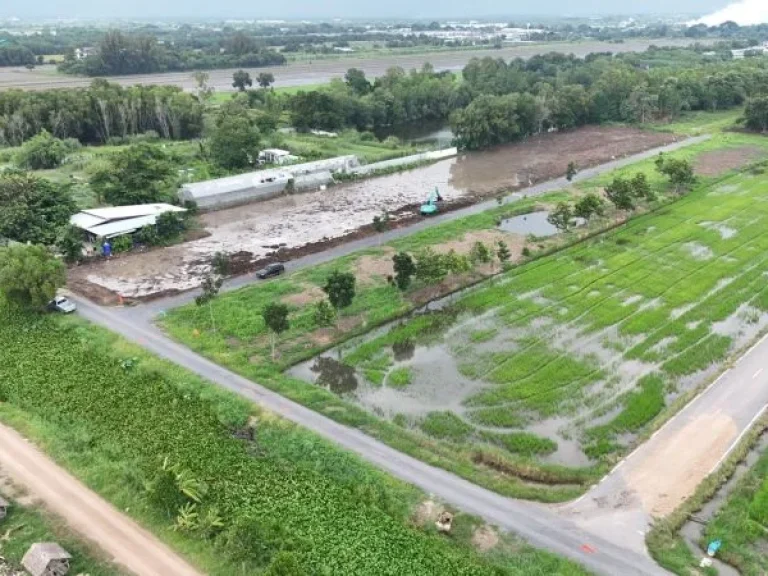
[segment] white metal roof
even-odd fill
[[[177,212],[184,211],[184,209],[167,203],[155,203],[153,204],[146,204],[90,209],[82,211],[82,213],[99,219],[103,221],[107,221],[161,214],[165,212],[173,211]]]
[[[287,156],[291,155],[290,151],[279,149],[273,148],[275,149],[266,149],[262,150],[263,155],[264,154],[270,154],[276,156]]]
[[[145,226],[154,225],[157,217],[156,215],[152,215],[135,218],[131,218],[110,222],[95,226],[85,229],[90,233],[98,237],[105,238],[110,238],[134,232]]]
[[[185,212],[185,209],[168,204],[152,204],[89,209],[73,215],[70,219],[70,224],[99,237],[109,238],[133,232],[144,226],[155,224],[158,215],[168,212]]]

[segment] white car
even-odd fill
[[[76,311],[76,305],[65,297],[59,296],[50,301],[47,308],[51,311],[67,314],[71,313]]]

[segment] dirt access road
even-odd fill
[[[65,471],[11,428],[0,424],[0,475],[8,476],[16,485],[23,486],[30,497],[43,503],[46,508],[63,518],[72,529],[101,548],[116,563],[138,576],[203,576],[169,548]]]
[[[686,39],[632,39],[620,44],[591,41],[560,43],[546,43],[514,46],[497,50],[488,49],[436,52],[417,55],[405,55],[375,56],[368,58],[346,57],[335,59],[324,59],[311,62],[293,62],[280,67],[246,69],[253,77],[264,71],[272,72],[276,77],[275,87],[290,87],[326,83],[335,78],[342,78],[349,68],[361,68],[371,78],[383,75],[390,67],[399,66],[407,70],[417,68],[428,62],[437,70],[460,71],[471,58],[491,57],[507,59],[522,58],[526,59],[536,55],[555,51],[574,54],[581,57],[594,52],[634,52],[646,50],[650,45],[663,46],[687,46],[693,42]],[[43,66],[31,70],[22,68],[0,68],[0,89],[19,88],[30,90],[71,87],[87,87],[93,79],[58,74],[53,66]],[[137,84],[152,85],[169,84],[179,86],[186,90],[193,90],[196,85],[191,71],[142,75],[108,77],[110,81],[126,86]],[[233,69],[210,70],[210,85],[218,91],[233,91],[232,82]]]

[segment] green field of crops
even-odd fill
[[[8,514],[0,523],[0,574],[15,573],[22,570],[21,560],[32,544],[40,542],[57,542],[71,555],[70,570],[72,574],[87,574],[91,576],[117,576],[125,573],[117,567],[98,557],[98,553],[90,549],[73,535],[71,530],[57,518],[44,511],[33,507],[23,506],[12,500]]]
[[[479,520],[458,515],[460,528],[451,540],[437,534],[432,524],[414,517],[414,509],[425,497],[330,444],[190,375],[178,366],[167,364],[110,334],[74,319],[27,315],[0,308],[3,319],[0,329],[0,418],[28,435],[83,481],[176,547],[208,574],[221,575],[270,573],[327,574],[581,574],[580,568],[502,537],[500,547],[483,556],[468,545]],[[277,572],[287,565],[295,565],[294,572]]]
[[[458,299],[445,311],[366,336],[372,327],[404,314],[418,304],[413,292],[402,295],[381,277],[364,285],[335,328],[322,330],[314,324],[311,304],[293,304],[291,330],[281,337],[280,360],[276,365],[269,360],[269,339],[259,312],[266,302],[289,299],[320,286],[332,269],[357,270],[360,259],[450,241],[479,230],[494,230],[503,207],[424,230],[385,247],[222,296],[214,305],[218,328],[213,334],[207,311],[190,306],[171,311],[161,324],[171,335],[214,360],[346,424],[356,426],[406,452],[449,469],[506,494],[549,501],[564,500],[579,494],[625,452],[636,438],[717,373],[725,359],[766,327],[768,297],[762,290],[768,212],[762,168],[729,175],[726,165],[718,175],[702,176],[691,194],[603,235],[516,268],[490,284]],[[743,162],[753,162],[766,155],[768,141],[754,136],[723,134],[674,154],[694,161],[717,162],[718,155],[748,151]],[[310,375],[311,363],[287,376],[278,372],[353,336],[340,351],[332,351],[352,373],[325,362]],[[668,186],[648,161],[618,171],[624,175],[644,171],[657,193],[671,198]],[[576,185],[579,191],[598,190],[613,177],[608,175]],[[397,359],[396,346],[414,348],[411,358]],[[434,380],[446,383],[445,392],[435,391]],[[305,384],[323,377],[319,387]],[[574,242],[578,235],[557,241]],[[441,359],[429,365],[431,355]]]
[[[768,573],[768,502],[768,453],[764,453],[759,461],[739,482],[728,498],[725,504],[707,526],[704,533],[707,541],[719,539],[724,543],[718,555],[724,560],[737,568],[743,576],[758,576]]]
[[[461,298],[444,311],[401,324],[380,336],[344,346],[341,361],[356,368],[361,382],[357,396],[376,411],[446,441],[473,445],[478,452],[489,442],[508,452],[514,460],[539,455],[543,462],[580,467],[613,460],[615,454],[621,454],[639,432],[677,398],[710,380],[730,355],[750,342],[768,326],[768,232],[768,193],[763,168],[710,182],[666,208],[635,219],[616,231],[512,271],[494,283]],[[405,418],[397,414],[392,392],[382,397],[366,374],[380,372],[385,380],[389,371],[406,367],[415,370],[410,389],[399,396]],[[435,426],[435,406],[454,404],[458,394],[462,404],[452,409],[454,421]],[[397,359],[396,344],[416,346],[413,358]],[[436,370],[450,398],[443,397],[440,390],[430,395]],[[439,363],[432,362],[437,347],[445,355]]]

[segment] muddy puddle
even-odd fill
[[[389,372],[406,369],[411,375],[413,383],[403,388],[393,387],[387,378],[380,384],[367,379],[364,372],[339,361],[337,353],[318,357],[306,363],[297,366],[290,371],[291,375],[310,381],[339,395],[353,399],[363,407],[389,420],[401,414],[415,421],[432,411],[450,411],[461,416],[465,413],[464,400],[485,387],[482,383],[465,378],[460,375],[454,358],[444,346],[406,346],[393,346],[394,364]]]
[[[560,232],[555,226],[548,222],[549,211],[537,211],[531,213],[508,218],[501,221],[498,228],[503,231],[512,234],[518,234],[526,236],[531,235],[538,237],[547,237],[555,235]],[[585,222],[580,219],[576,219],[575,226],[583,226]]]
[[[692,515],[681,529],[681,534],[691,549],[700,556],[704,556],[705,552],[700,549],[699,543],[703,535],[706,524],[715,517],[724,504],[731,493],[745,475],[756,464],[760,457],[768,448],[768,432],[764,432],[758,441],[742,462],[736,468],[733,474],[728,480],[704,506],[701,510]],[[713,565],[721,576],[738,576],[739,572],[734,568],[714,558]]]

